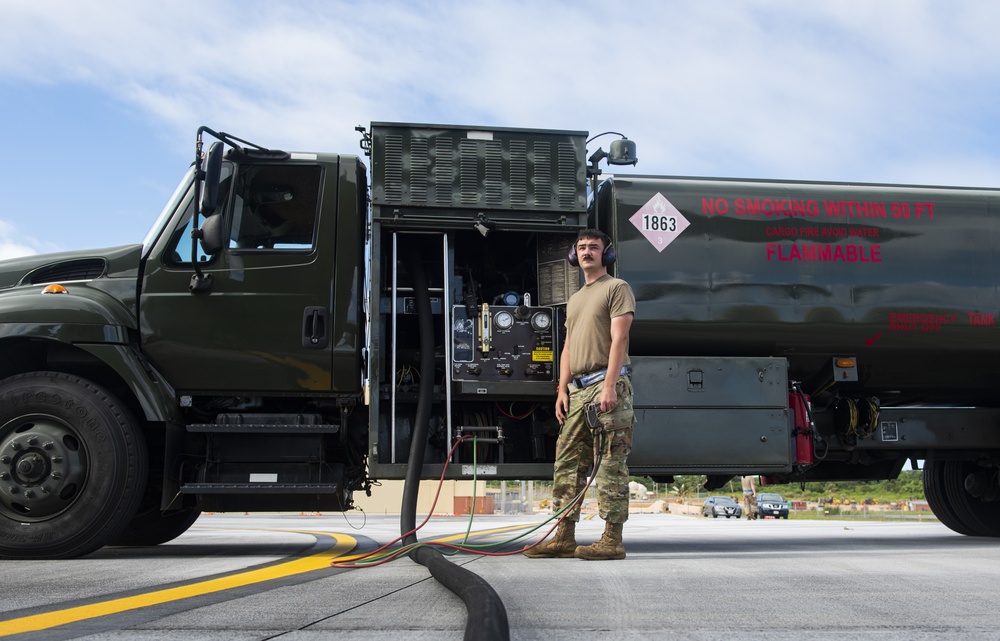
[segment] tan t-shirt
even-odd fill
[[[570,349],[570,368],[573,375],[577,376],[606,368],[611,347],[611,318],[635,312],[635,300],[633,292],[627,282],[606,274],[594,282],[585,285],[571,296],[568,302],[566,326]],[[626,348],[625,365],[630,363]]]

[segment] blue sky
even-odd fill
[[[264,145],[292,150],[358,152],[356,125],[382,120],[623,132],[638,143],[637,173],[1000,186],[1000,48],[998,3],[904,0],[803,2],[795,0],[729,2],[475,1],[235,1],[144,3],[125,0],[0,0],[0,110],[3,116],[0,161],[0,257],[139,242],[192,159],[196,127],[206,125]]]

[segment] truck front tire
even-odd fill
[[[148,464],[144,438],[132,416],[108,391],[85,379],[59,372],[35,372],[13,376],[0,381],[0,558],[71,558],[91,553],[118,537],[135,514],[146,484]]]

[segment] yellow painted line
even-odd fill
[[[468,533],[469,539],[485,536],[521,530],[528,530],[534,528],[543,529],[545,524],[540,525],[536,524],[523,524],[519,525],[507,526],[495,528],[484,530],[474,530]],[[434,542],[450,542],[466,538],[466,533],[464,532],[459,534],[433,539]]]
[[[328,568],[331,560],[353,549],[358,542],[350,536],[328,532],[294,531],[300,533],[333,537],[337,541],[333,547],[316,554],[268,567],[173,588],[35,615],[0,622],[0,637],[23,633],[43,630],[84,620],[123,612],[207,594],[252,584],[286,577],[322,568]]]
[[[330,532],[319,532],[294,530],[290,532],[331,537],[336,541],[334,546],[317,554],[272,566],[158,591],[4,621],[0,621],[0,637],[44,630],[71,623],[203,595],[329,567],[331,561],[347,562],[366,556],[362,554],[342,556],[357,545],[357,541],[346,535]],[[538,526],[527,524],[469,532],[470,538],[527,529]],[[466,534],[462,533],[431,540],[435,542],[449,542],[465,538]]]
[[[508,526],[486,530],[473,531],[468,534],[470,540],[477,537],[520,530],[526,530],[538,527],[537,525],[526,524],[524,525]],[[463,531],[463,533],[425,540],[420,540],[420,543],[428,544],[437,543],[449,543],[458,540],[465,539],[466,535]],[[370,556],[370,552],[355,554],[338,558],[338,563],[347,563]],[[384,554],[392,550],[396,550],[402,546],[398,545],[383,551]]]

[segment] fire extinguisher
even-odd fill
[[[793,433],[795,440],[796,464],[808,466],[814,464],[814,446],[815,432],[811,409],[810,397],[802,391],[798,383],[792,383],[792,390],[789,394],[789,407],[792,411],[793,427]]]

